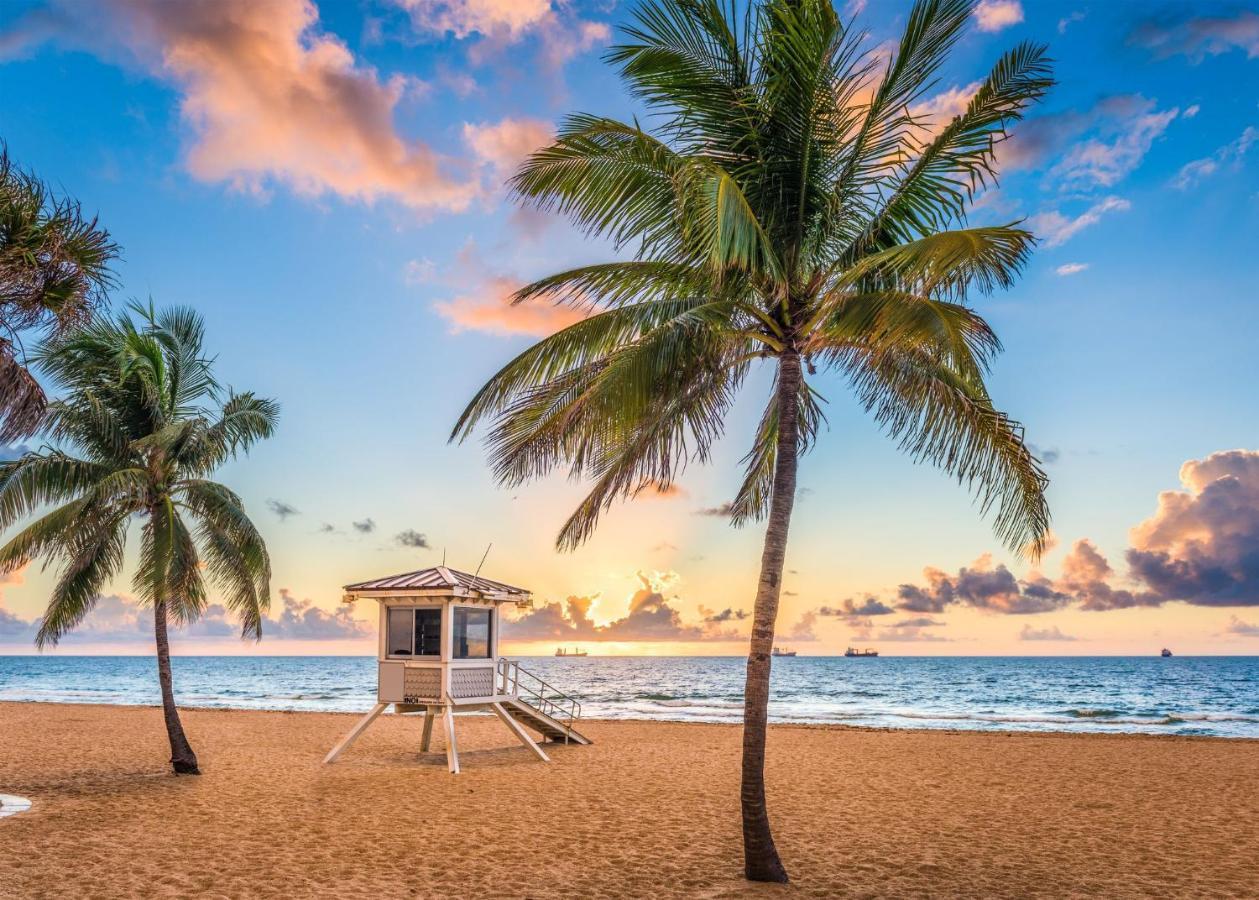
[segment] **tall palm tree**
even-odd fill
[[[497,479],[510,486],[565,466],[594,485],[560,532],[557,546],[570,550],[591,535],[601,513],[617,500],[669,485],[689,460],[707,460],[735,395],[756,362],[773,366],[774,386],[745,462],[746,476],[730,508],[735,524],[768,518],[746,672],[741,796],[746,876],[754,880],[786,881],[770,828],[763,779],[771,654],[799,457],[813,446],[824,419],[812,375],[827,369],[847,379],[860,402],[912,458],[935,464],[974,490],[983,510],[995,512],[995,532],[1012,548],[1038,555],[1047,529],[1046,478],[1017,424],[995,408],[983,381],[1000,342],[967,301],[968,294],[1012,286],[1035,241],[1019,224],[964,227],[974,189],[995,177],[994,149],[1012,123],[1052,85],[1045,48],[1022,43],[1002,56],[962,112],[938,128],[918,112],[971,13],[968,0],[918,0],[890,58],[864,51],[863,35],[841,21],[828,0],[760,0],[740,11],[721,0],[645,0],[607,57],[619,68],[631,94],[651,111],[655,129],[589,114],[568,117],[553,144],[533,154],[510,182],[516,196],[540,209],[562,213],[587,233],[633,250],[633,258],[561,272],[522,288],[514,301],[543,298],[585,310],[587,318],[543,340],[510,361],[474,396],[451,435],[460,441],[489,419],[487,443]]]
[[[94,218],[85,218],[77,201],[55,196],[41,180],[13,165],[4,146],[0,143],[0,442],[8,443],[31,435],[38,427],[47,403],[45,394],[24,363],[20,335],[33,329],[55,334],[84,323],[104,300],[107,290],[114,283],[109,267],[118,254],[118,247]]]
[[[219,388],[203,350],[204,322],[192,309],[175,308],[160,312],[133,305],[139,324],[125,312],[112,321],[95,322],[51,340],[37,353],[37,361],[63,395],[49,404],[41,433],[56,444],[0,465],[0,532],[51,505],[55,505],[0,547],[0,573],[8,573],[36,558],[60,564],[60,576],[53,589],[35,639],[38,648],[53,646],[91,611],[106,583],[122,569],[128,528],[133,518],[142,522],[138,561],[132,584],[139,599],[153,609],[158,672],[173,769],[176,774],[199,774],[197,759],[183,731],[174,699],[167,621],[183,624],[197,620],[207,605],[206,575],[222,589],[224,606],[241,617],[243,634],[258,638],[269,602],[270,563],[266,548],[235,492],[207,478],[223,463],[273,433],[279,411],[275,401]]]

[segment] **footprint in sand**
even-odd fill
[[[30,800],[26,798],[13,795],[0,794],[0,818],[18,814],[30,809],[32,804]]]

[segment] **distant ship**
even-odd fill
[[[556,650],[555,655],[557,657],[585,657],[589,655],[587,651],[575,648],[572,651],[562,647]]]
[[[772,657],[793,657],[797,656],[797,651],[775,647],[772,650]]]
[[[858,650],[848,646],[844,654],[845,657],[877,657],[880,653],[876,650],[872,649]]]
[[[1172,651],[1167,648],[1163,648],[1160,655],[1164,658],[1172,657],[1173,655]]]

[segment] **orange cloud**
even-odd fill
[[[373,68],[357,63],[351,51],[336,37],[318,30],[318,11],[310,0],[185,0],[176,4],[157,0],[110,0],[108,24],[143,62],[176,82],[185,93],[179,107],[194,136],[187,153],[187,168],[197,179],[228,182],[241,190],[260,192],[271,182],[283,183],[303,195],[331,194],[368,202],[387,197],[416,208],[462,210],[480,193],[480,185],[462,165],[443,158],[422,142],[401,138],[393,123],[395,105],[418,83],[399,74],[383,80]]]
[[[554,306],[539,298],[513,306],[510,301],[513,294],[523,285],[521,281],[501,275],[489,275],[482,279],[472,291],[433,305],[437,312],[451,322],[454,333],[470,330],[508,336],[515,335],[546,336],[580,320],[584,314],[571,308]]]
[[[539,120],[506,118],[496,123],[473,124],[467,122],[463,127],[463,138],[479,160],[490,168],[494,181],[500,183],[506,180],[526,158],[536,150],[551,143],[554,133],[550,124]]]

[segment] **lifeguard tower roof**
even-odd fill
[[[508,598],[522,600],[531,596],[528,590],[443,566],[438,566],[348,585],[343,588],[349,593],[383,591],[414,590],[428,590],[448,588],[475,591],[484,595],[503,595]]]

